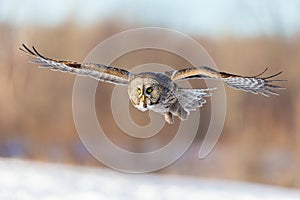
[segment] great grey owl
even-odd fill
[[[193,79],[214,79],[223,81],[229,86],[243,91],[261,94],[265,96],[269,96],[269,94],[278,95],[273,89],[285,89],[272,83],[281,81],[283,80],[269,80],[283,72],[281,72],[265,77],[261,76],[267,71],[268,67],[261,73],[255,76],[242,76],[218,71],[207,66],[193,67],[178,70],[168,71],[163,73],[153,72],[146,72],[135,74],[123,69],[113,67],[100,64],[90,63],[85,63],[81,64],[76,62],[50,59],[41,55],[32,45],[32,50],[23,44],[23,48],[19,49],[34,58],[31,62],[38,64],[42,68],[50,68],[55,71],[68,72],[85,76],[89,76],[98,80],[128,87],[128,94],[132,104],[141,111],[152,110],[163,115],[166,122],[172,124],[174,120],[172,116],[177,116],[182,120],[186,120],[190,112],[201,106],[207,101],[202,98],[211,96],[210,89],[198,89],[182,88],[177,85],[178,81]]]

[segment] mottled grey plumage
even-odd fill
[[[269,80],[283,72],[280,72],[268,77],[261,77],[267,69],[255,76],[240,76],[224,72],[220,72],[206,66],[198,67],[194,67],[178,70],[174,70],[162,73],[152,72],[146,72],[135,74],[125,70],[100,64],[88,63],[81,64],[76,62],[56,60],[44,57],[33,47],[30,49],[23,44],[23,48],[19,49],[34,58],[32,62],[40,65],[40,67],[51,68],[52,70],[72,73],[85,76],[89,76],[98,80],[120,85],[128,86],[128,94],[132,104],[138,109],[142,111],[151,110],[163,114],[166,122],[173,123],[173,116],[177,116],[182,120],[186,120],[190,112],[203,105],[206,101],[203,97],[211,97],[210,91],[215,88],[203,89],[198,89],[180,88],[176,82],[196,78],[221,80],[231,87],[248,92],[258,93],[268,97],[268,94],[279,95],[271,89],[285,89],[271,83],[278,82],[283,80]]]

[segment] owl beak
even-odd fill
[[[143,102],[143,107],[146,108],[145,95],[143,94],[141,98],[142,104]]]
[[[142,102],[146,101],[145,100],[145,95],[143,94],[141,98]]]

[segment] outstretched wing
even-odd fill
[[[280,95],[276,92],[272,89],[285,89],[285,88],[272,84],[275,82],[285,81],[283,80],[271,80],[271,78],[275,77],[282,73],[282,71],[270,76],[262,77],[262,75],[266,72],[268,68],[267,68],[261,73],[257,75],[253,76],[244,76],[232,74],[224,72],[220,72],[211,68],[204,66],[201,67],[194,67],[166,72],[167,76],[168,74],[172,80],[176,82],[177,81],[200,78],[205,79],[210,78],[208,79],[213,79],[220,80],[224,81],[227,85],[236,89],[242,90],[247,92],[251,92],[257,94],[257,93],[261,94],[265,96],[269,96],[269,94]]]
[[[96,79],[101,81],[108,82],[119,85],[128,85],[129,79],[131,73],[123,69],[121,69],[100,64],[88,63],[81,64],[76,62],[68,61],[56,60],[45,57],[36,50],[34,46],[32,46],[32,50],[27,47],[27,46],[23,44],[23,48],[19,49],[33,58],[32,63],[39,64],[39,67],[44,68],[50,68],[55,71],[67,72],[85,76],[89,76]]]

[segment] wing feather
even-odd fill
[[[272,83],[277,82],[286,81],[284,80],[277,80],[271,79],[281,74],[282,71],[267,77],[262,77],[262,75],[269,69],[267,68],[261,73],[254,76],[245,76],[233,74],[225,72],[220,72],[214,69],[204,66],[200,67],[194,67],[166,72],[167,75],[175,82],[184,80],[201,78],[199,79],[208,79],[206,78],[212,79],[221,80],[225,82],[229,86],[233,88],[247,92],[251,92],[256,94],[260,94],[265,96],[269,96],[269,94],[278,95],[278,93],[271,89],[286,89],[282,87]]]
[[[20,48],[21,51],[30,56],[33,57],[32,63],[39,64],[39,68],[51,68],[51,70],[56,71],[67,72],[79,75],[85,76],[89,76],[98,80],[115,84],[120,85],[128,85],[129,79],[132,74],[126,70],[100,64],[90,63],[83,63],[83,64],[75,62],[69,61],[57,60],[45,57],[38,52],[34,46],[30,50],[26,45],[22,44],[23,48]]]

